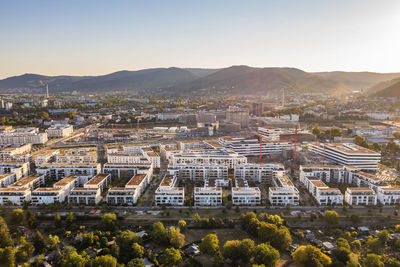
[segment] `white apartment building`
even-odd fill
[[[232,204],[234,205],[249,206],[253,206],[260,205],[261,203],[261,195],[260,191],[258,187],[232,187]]]
[[[166,205],[179,206],[183,206],[184,204],[184,188],[182,187],[176,187],[177,178],[178,177],[169,175],[165,175],[156,191],[155,192],[155,204],[158,206]]]
[[[160,168],[160,156],[155,152],[154,152],[152,148],[148,146],[128,145],[111,145],[107,147],[107,163],[144,163],[151,162],[154,168]]]
[[[107,198],[107,204],[114,205],[128,205],[130,206],[138,202],[138,195],[135,188],[114,187],[109,189],[107,195],[106,200]]]
[[[11,173],[11,172],[16,174],[16,179],[19,180],[20,178],[25,176],[28,175],[30,169],[29,162],[0,162],[0,174],[4,174]]]
[[[12,173],[1,174],[0,177],[0,188],[6,187],[11,184],[17,181],[17,177],[15,173],[11,172]]]
[[[318,143],[314,144],[310,144],[309,149],[313,152],[321,156],[325,154],[325,158],[340,165],[348,166],[352,166],[358,168],[362,170],[376,170],[381,157],[380,153],[364,148],[354,144],[349,143],[335,144],[323,144]]]
[[[43,164],[44,163],[51,162],[49,161],[55,160],[55,156],[59,153],[59,150],[57,149],[45,149],[47,150],[40,151],[40,152],[33,155],[32,154],[32,159],[35,163],[36,166],[39,166]]]
[[[0,135],[0,144],[5,145],[18,145],[30,143],[33,144],[42,144],[46,143],[48,139],[47,137],[47,133],[39,133],[39,129],[37,128],[32,127],[30,128],[16,128],[6,131],[1,132]]]
[[[302,181],[305,186],[307,189],[315,199],[319,205],[342,205],[343,203],[343,196],[338,188],[331,188],[324,183],[323,181],[310,177],[311,178],[306,178]]]
[[[93,164],[98,162],[97,149],[97,147],[82,147],[84,148],[65,149],[61,149],[58,154],[55,155],[56,162],[59,163],[80,163]]]
[[[207,179],[206,179],[203,187],[195,187],[194,190],[194,205],[197,206],[221,206],[222,204],[222,198],[223,194],[222,189],[220,186],[216,185],[216,180],[212,179],[211,180]]]
[[[0,188],[0,205],[5,205],[9,203],[16,205],[22,205],[26,201],[30,201],[31,199],[31,189],[29,188],[22,187],[20,188]]]
[[[260,143],[258,139],[246,136],[247,137],[223,137],[219,139],[220,144],[226,148],[231,150],[235,152],[239,155],[250,156],[259,156],[260,152]],[[290,141],[286,140],[266,141],[263,140],[261,144],[261,155],[276,155],[281,154],[285,151],[291,148],[292,145]]]
[[[283,174],[285,171],[283,164],[244,164],[242,165],[236,165],[234,169],[234,174],[235,178],[245,179],[246,180],[266,184],[272,184],[273,173],[279,172]]]
[[[377,196],[374,191],[374,190],[368,187],[350,187],[346,189],[345,196],[345,201],[350,205],[368,205],[368,206],[377,204]]]
[[[191,164],[181,164],[177,165],[168,167],[168,172],[171,174],[176,174],[179,179],[189,179],[195,181],[201,181],[205,179],[217,179],[228,180],[228,166],[220,164],[203,165]]]
[[[175,142],[170,142],[166,143],[160,144],[160,155],[165,159],[169,159],[172,153],[176,153],[182,151],[178,148],[178,144]]]
[[[125,188],[130,189],[135,189],[136,191],[136,195],[137,193],[139,198],[149,183],[151,178],[146,174],[137,174],[131,178],[125,186]]]
[[[170,164],[173,166],[183,164],[196,164],[205,165],[222,164],[228,166],[228,168],[233,168],[239,164],[247,164],[247,158],[234,152],[226,150],[199,150],[197,151],[188,151],[184,152],[172,153],[170,157]]]
[[[46,179],[60,180],[65,177],[74,175],[79,176],[88,176],[92,177],[101,172],[101,163],[43,163],[40,167],[36,169],[37,173],[41,175],[45,175]]]
[[[8,146],[0,150],[0,162],[28,162],[30,158],[31,144],[23,144],[25,145]]]
[[[73,127],[72,125],[64,124],[59,124],[49,127],[46,131],[48,137],[54,137],[58,138],[62,137],[66,137],[70,136],[73,132]]]
[[[73,188],[70,192],[68,196],[68,203],[75,205],[82,205],[80,204],[87,205],[94,205],[99,203],[102,199],[100,188],[101,187],[96,187],[98,188]]]
[[[8,186],[8,188],[17,188],[15,189],[22,188],[28,188],[32,190],[33,190],[39,187],[43,184],[45,183],[45,179],[44,175],[40,175],[35,176],[28,176],[19,180]]]
[[[152,163],[148,162],[146,163],[105,163],[103,166],[103,173],[108,174],[110,174],[112,179],[126,178],[130,178],[138,174],[147,174],[151,176],[152,176],[153,172],[153,168]]]
[[[111,182],[111,174],[98,174],[92,178],[85,183],[84,182],[83,188],[92,189],[98,188],[101,190],[99,191],[104,191],[106,188]]]
[[[300,165],[300,181],[304,184],[303,180],[310,177],[327,182],[345,183],[351,183],[351,176],[349,180],[346,174],[346,168],[342,166],[332,165]]]
[[[257,131],[264,137],[262,138],[268,139],[266,140],[276,141],[280,140],[280,136],[283,132],[283,130],[279,128],[277,128],[266,126],[260,126]]]
[[[273,186],[269,188],[269,195],[268,195],[271,205],[276,206],[286,206],[288,205],[295,206],[299,205],[300,198],[298,189],[294,185],[290,179],[286,175],[279,173],[276,174],[278,175],[274,175],[273,182]]]
[[[392,205],[399,204],[400,202],[400,187],[380,186],[381,187],[377,187],[377,197],[380,203],[384,205]]]
[[[60,180],[53,184],[53,188],[59,188],[63,189],[66,195],[68,195],[70,191],[74,188],[77,182],[77,177],[75,176],[69,176]]]
[[[31,196],[31,200],[32,204],[36,205],[45,204],[50,204],[60,202],[58,203],[64,202],[66,197],[65,190],[61,188],[44,187],[40,187],[32,191]]]

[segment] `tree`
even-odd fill
[[[56,235],[51,235],[51,233],[48,237],[48,246],[50,249],[54,249],[58,250],[58,246],[60,242],[59,237]]]
[[[166,250],[165,248],[163,259],[162,258],[162,263],[166,266],[173,266],[177,265],[182,261],[182,257],[180,252],[178,249],[172,248],[167,248]]]
[[[361,250],[362,246],[361,242],[359,240],[355,240],[351,242],[351,247],[356,250],[359,251]]]
[[[141,243],[142,241],[140,237],[137,234],[130,231],[124,231],[119,234],[116,239],[116,243],[118,244],[120,252],[119,253],[121,262],[125,263],[129,261],[132,257],[132,248],[134,243]]]
[[[394,132],[393,135],[396,139],[400,139],[400,132]]]
[[[314,129],[313,127],[312,132],[315,136],[319,137],[321,134],[322,133],[320,129],[318,124],[315,124]]]
[[[382,150],[382,145],[378,143],[372,143],[374,144],[370,145],[370,149],[371,149],[377,152],[381,152]]]
[[[258,237],[263,241],[271,241],[274,235],[278,230],[278,229],[276,225],[265,222],[261,222],[259,228],[258,233]]]
[[[342,137],[343,135],[343,134],[339,128],[332,128],[328,130],[327,129],[326,134],[327,134],[331,136],[332,137]]]
[[[374,252],[378,252],[382,247],[382,243],[379,238],[374,238],[371,236],[370,235],[367,239],[366,244],[369,249],[370,250]]]
[[[219,240],[217,235],[213,234],[208,234],[206,237],[201,240],[200,249],[202,253],[210,255],[215,255],[219,249]]]
[[[396,143],[392,141],[390,141],[386,144],[385,149],[388,153],[392,153],[392,154],[396,153],[400,151],[400,146]]]
[[[15,265],[15,255],[17,251],[18,250],[14,247],[8,246],[8,247],[0,249],[0,261],[2,266],[10,267],[14,267]]]
[[[240,260],[241,258],[242,262],[246,262],[250,260],[251,256],[252,256],[255,245],[253,240],[247,238],[240,241],[238,248],[238,251],[240,255]]]
[[[65,267],[84,267],[87,262],[88,262],[88,258],[86,254],[81,255],[76,252],[76,249],[70,246],[67,246],[64,250],[64,258],[62,261],[62,266]]]
[[[383,262],[381,260],[381,256],[377,255],[372,253],[373,254],[367,254],[367,255],[364,262],[364,266],[367,267],[383,267],[385,266]]]
[[[239,240],[230,240],[225,243],[223,247],[222,253],[224,257],[224,258],[228,258],[235,262],[239,260],[240,260],[240,254],[238,250],[240,242]]]
[[[331,258],[325,254],[321,252],[321,250],[311,245],[306,245],[308,246],[301,246],[294,251],[292,254],[293,261],[298,265],[302,267],[319,267],[326,266],[331,264]]]
[[[185,220],[179,220],[178,222],[178,226],[181,232],[185,232],[187,228],[187,225]]]
[[[25,237],[21,236],[18,242],[18,250],[16,253],[16,257],[17,261],[22,262],[26,262],[31,256],[34,251],[34,248],[31,243],[27,241]]]
[[[115,213],[106,213],[108,214],[104,214],[101,219],[101,227],[106,231],[113,231],[116,229],[117,217]]]
[[[134,243],[132,246],[132,253],[131,253],[134,259],[135,258],[142,258],[142,255],[143,257],[145,251],[143,246],[139,245],[138,243]]]
[[[46,248],[46,241],[41,232],[39,231],[37,231],[33,234],[32,239],[33,245],[35,249],[35,253],[39,253],[39,254],[44,252]]]
[[[98,256],[92,260],[91,265],[93,267],[116,267],[117,265],[117,259],[114,257],[110,255],[104,255],[102,256]]]
[[[292,238],[291,237],[290,232],[286,227],[282,227],[275,232],[271,241],[271,245],[278,249],[282,251],[284,251],[288,249],[292,242]]]
[[[17,224],[19,224],[24,223],[25,219],[25,215],[23,210],[21,209],[14,209],[12,213],[11,219],[12,223]]]
[[[76,216],[74,212],[69,212],[66,217],[66,223],[67,225],[71,225],[75,223],[76,219]]]
[[[145,267],[145,266],[142,260],[138,258],[135,258],[131,260],[131,262],[130,260],[126,266],[129,267]]]
[[[197,213],[195,213],[192,218],[193,218],[193,222],[195,223],[199,223],[201,218],[200,219],[200,215]]]
[[[363,137],[359,136],[355,136],[355,143],[360,146],[365,148],[369,148],[369,144],[368,143]]]
[[[253,251],[254,261],[257,264],[263,264],[266,266],[272,266],[270,267],[276,266],[276,264],[280,256],[279,252],[270,245],[267,243],[263,243],[256,246]]]
[[[184,240],[185,236],[181,233],[179,228],[176,228],[171,226],[168,231],[169,243],[175,248],[181,248],[184,244]]]
[[[162,244],[168,244],[169,242],[168,232],[167,230],[161,222],[157,222],[153,224],[153,227],[151,235],[152,237],[157,243]]]
[[[62,227],[62,223],[61,216],[57,213],[56,215],[55,213],[54,220],[54,221],[56,228],[58,228]]]
[[[11,246],[13,242],[10,234],[9,229],[4,219],[0,215],[0,248],[4,248],[8,246]]]
[[[36,217],[32,210],[28,209],[29,210],[25,210],[25,214],[24,215],[26,223],[28,227],[32,228],[36,227]]]
[[[327,223],[332,224],[337,224],[339,219],[338,213],[334,211],[328,210],[325,213],[325,219]]]
[[[383,246],[389,239],[389,232],[386,230],[381,230],[383,231],[379,231],[377,234],[377,236],[379,240],[382,244]]]
[[[350,256],[351,252],[350,250],[344,247],[337,247],[337,248],[333,250],[332,255],[336,260],[344,264],[350,260]]]
[[[338,247],[342,247],[348,249],[350,249],[350,246],[347,240],[343,238],[338,238],[336,241],[337,248]]]

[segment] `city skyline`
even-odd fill
[[[400,39],[394,30],[400,26],[400,1],[299,1],[295,2],[253,1],[249,4],[241,1],[222,2],[206,1],[199,3],[192,1],[123,2],[91,1],[72,1],[56,3],[49,1],[1,1],[0,6],[0,23],[5,26],[0,29],[2,63],[0,69],[0,79],[26,73],[36,73],[46,75],[99,75],[121,70],[133,70],[162,67],[184,67],[221,68],[233,65],[247,65],[257,67],[295,67],[309,72],[338,70],[347,71],[398,72],[397,62],[400,58]]]

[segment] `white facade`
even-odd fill
[[[0,162],[28,162],[30,158],[31,144],[23,144],[25,145],[20,145],[7,147],[0,150]]]
[[[111,175],[109,174],[98,174],[92,178],[85,183],[84,182],[83,188],[92,189],[98,188],[101,190],[99,191],[104,191],[106,188],[111,182]]]
[[[325,154],[325,158],[338,164],[346,166],[352,166],[358,168],[362,170],[376,170],[381,157],[380,153],[361,147],[357,145],[348,143],[338,144],[321,144],[311,144],[309,147],[311,151],[316,153],[322,156]]]
[[[34,190],[33,190],[31,194],[31,200],[32,204],[36,205],[45,204],[45,205],[59,202],[60,203],[65,201],[66,195],[65,190],[61,188],[38,188]]]
[[[259,188],[257,187],[232,187],[232,204],[235,205],[251,206],[260,205],[261,203],[261,193]]]
[[[234,174],[235,178],[243,179],[255,182],[267,184],[272,184],[273,173],[278,172],[284,173],[285,170],[283,164],[244,164],[242,165],[236,165],[234,169]]]
[[[146,163],[105,163],[103,166],[103,173],[110,174],[111,174],[112,179],[123,178],[129,178],[135,175],[140,174],[149,173],[149,175],[153,175],[153,168],[152,163],[148,162]]]
[[[107,204],[114,205],[132,205],[136,203],[138,199],[138,195],[135,188],[111,188],[108,190],[107,197]]]
[[[97,204],[102,200],[100,188],[99,187],[97,188],[73,188],[69,194],[68,197],[68,203],[78,205],[82,205],[80,204],[87,205],[93,205]]]
[[[89,164],[81,163],[70,164],[66,163],[43,163],[40,167],[36,169],[38,174],[44,174],[47,179],[59,180],[65,177],[74,175],[79,176],[94,176],[101,172],[101,163],[93,163]]]
[[[49,150],[44,150],[40,152],[35,154],[32,156],[32,160],[34,161],[36,166],[40,166],[41,164],[46,163],[50,161],[55,159],[55,157],[59,152],[59,150],[57,149],[51,149]]]
[[[60,150],[58,154],[55,155],[56,162],[59,163],[83,163],[90,164],[97,163],[98,161],[97,151],[97,147],[83,147],[85,148],[64,149]]]
[[[269,200],[272,206],[286,206],[288,205],[295,206],[299,205],[300,198],[298,189],[294,185],[290,179],[285,175],[277,171],[274,176],[273,183],[273,187],[269,187]]]
[[[15,205],[21,205],[26,201],[30,201],[31,199],[31,189],[22,187],[23,188],[0,188],[0,205],[5,205],[9,203],[11,203]]]
[[[15,173],[11,172],[12,173],[2,174],[0,176],[0,188],[6,187],[11,184],[17,181],[17,177]]]
[[[257,138],[243,137],[223,137],[218,140],[224,147],[233,151],[240,155],[249,156],[259,156],[260,152],[260,143]],[[261,155],[275,155],[280,154],[284,151],[291,148],[291,141],[277,140],[275,141],[262,141],[261,146]]]
[[[384,186],[380,186],[382,187],[377,187],[377,197],[380,203],[384,205],[392,205],[399,204],[400,202],[400,188],[396,187]]]
[[[346,189],[345,196],[345,201],[350,205],[376,205],[377,203],[377,197],[375,193],[371,188],[367,187],[360,188],[360,187],[350,187]]]
[[[183,206],[184,204],[184,188],[182,187],[176,187],[175,185],[177,181],[177,180],[176,176],[166,175],[161,182],[159,186],[156,190],[155,193],[155,204],[158,206],[162,205]]]
[[[194,190],[194,205],[197,206],[221,206],[222,204],[222,189],[219,187],[195,187]]]
[[[30,143],[33,144],[42,144],[46,143],[48,139],[47,137],[47,133],[39,133],[39,129],[37,128],[17,128],[9,131],[5,131],[1,133],[0,134],[0,144],[10,145],[18,145]]]
[[[73,132],[73,127],[72,125],[64,124],[59,124],[49,127],[46,131],[48,137],[54,137],[58,138],[61,137],[65,137],[70,136]]]
[[[180,164],[175,166],[170,166],[168,169],[169,172],[177,175],[181,179],[189,179],[195,181],[195,180],[199,181],[203,181],[205,179],[217,179],[228,180],[228,166],[220,164],[205,165],[189,164]]]

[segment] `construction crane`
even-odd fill
[[[259,141],[259,163],[262,164],[262,140],[263,136],[260,134],[256,132],[252,131],[250,133],[258,137]]]

